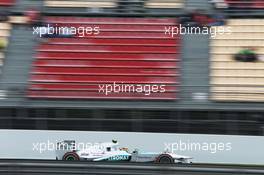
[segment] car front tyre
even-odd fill
[[[165,164],[171,164],[175,161],[174,160],[170,155],[166,154],[161,154],[161,155],[157,157],[156,162],[156,163]]]

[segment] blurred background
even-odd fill
[[[0,129],[64,130],[103,131],[122,131],[145,132],[222,134],[233,135],[264,135],[264,0],[258,0],[101,0],[0,0],[0,63],[1,67],[0,84]],[[99,92],[99,86],[114,83],[133,85],[152,85],[165,87],[165,92],[155,92],[148,95],[136,92],[125,92],[104,94]],[[212,37],[207,34],[168,35],[165,30],[181,26],[197,28],[231,27],[231,33]],[[66,32],[49,32],[48,25],[52,27],[66,27]],[[81,28],[80,33],[72,32],[73,28]],[[84,36],[79,35],[85,28],[88,28]],[[43,36],[38,35],[43,30]]]

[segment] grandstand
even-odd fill
[[[258,55],[264,55],[264,19],[234,19],[227,22],[227,27],[231,27],[232,31],[231,35],[219,35],[211,41],[211,85],[212,99],[216,100],[231,101],[247,101],[264,102],[264,71],[264,62],[259,61],[254,63],[248,63],[238,62],[233,59],[234,55],[243,47],[252,47],[256,49]]]
[[[42,44],[38,48],[37,60],[33,63],[34,67],[30,81],[32,84],[28,96],[32,98],[51,98],[104,99],[175,99],[177,88],[179,71],[177,69],[178,56],[180,52],[180,42],[179,37],[172,39],[164,35],[164,26],[169,25],[176,25],[176,21],[172,19],[166,19],[112,18],[74,18],[70,17],[60,18],[56,18],[48,17],[47,23],[61,25],[80,27],[84,24],[90,26],[95,26],[101,29],[100,34],[91,36],[67,38],[63,39],[53,38]],[[110,93],[108,96],[103,93],[98,93],[98,84],[118,83],[135,84],[139,85],[143,84],[166,85],[165,92],[156,94],[152,93],[148,95],[126,92],[122,93]]]
[[[0,100],[0,128],[19,129],[119,131],[162,132],[252,135],[263,135],[264,111],[264,79],[263,75],[264,63],[261,59],[255,62],[240,62],[233,59],[234,55],[245,47],[253,47],[261,58],[264,54],[263,22],[264,15],[262,1],[251,1],[247,3],[240,1],[221,1],[226,4],[226,8],[215,9],[207,0],[149,0],[143,1],[95,0],[44,0],[40,3],[36,3],[34,9],[40,9],[42,14],[41,23],[27,25],[26,10],[30,1],[0,1],[0,6],[6,8],[9,12],[9,21],[0,22],[0,37],[8,40],[8,47],[0,55],[2,62],[2,72],[0,78],[0,91],[5,95]],[[219,35],[212,37],[203,34],[171,35],[166,34],[166,28],[179,27],[179,21],[188,21],[191,15],[190,11],[196,7],[202,7],[202,11],[210,17],[217,13],[223,14],[226,18],[226,27],[231,27],[232,33],[228,35]],[[166,85],[165,92],[152,93],[148,95],[142,93],[128,92],[103,94],[98,91],[99,85],[111,83],[149,85]],[[48,24],[52,26],[71,28],[92,27],[93,32],[88,34],[52,35],[45,34],[42,38],[33,34],[32,27],[42,27]],[[95,34],[95,27],[100,27],[100,33]]]

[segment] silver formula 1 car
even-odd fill
[[[107,142],[94,145],[82,150],[78,150],[74,149],[75,141],[63,141],[58,143],[57,142],[56,155],[56,160],[74,160],[99,161],[119,161],[142,162],[152,162],[165,164],[178,163],[193,163],[189,160],[193,159],[191,157],[179,155],[173,153],[167,152],[142,152],[136,149],[130,153],[128,148],[119,148],[117,141]]]

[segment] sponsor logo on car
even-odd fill
[[[127,155],[114,155],[116,156],[112,156],[107,159],[110,161],[116,161],[125,160],[129,160],[129,156]]]

